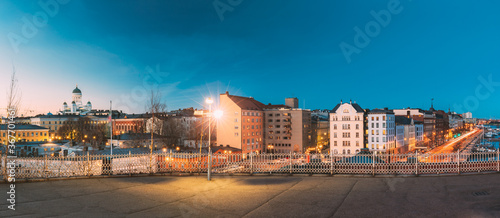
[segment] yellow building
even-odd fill
[[[39,142],[48,141],[49,137],[49,130],[50,129],[39,126],[33,125],[20,125],[16,124],[14,130],[13,134],[16,138],[16,142]],[[8,136],[9,134],[7,125],[0,125],[0,140],[3,144],[7,144],[8,140]]]

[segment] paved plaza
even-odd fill
[[[164,176],[76,179],[22,183],[16,183],[16,210],[12,211],[7,208],[8,202],[3,200],[1,204],[0,217],[169,217],[500,217],[500,174],[420,177],[386,177],[314,176],[214,176],[212,181],[208,182],[205,176]],[[8,184],[0,184],[6,199]]]

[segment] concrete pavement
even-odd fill
[[[16,183],[16,211],[9,210],[7,201],[3,200],[0,206],[0,217],[183,217],[500,217],[500,174],[422,177],[393,177],[389,178],[369,177],[286,176],[214,176],[211,182],[206,181],[206,177],[200,176],[179,177],[167,176],[80,179],[24,183]],[[8,184],[0,184],[6,200]]]

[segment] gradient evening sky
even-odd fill
[[[170,110],[188,107],[200,108],[204,97],[228,91],[232,94],[251,96],[264,103],[284,103],[284,98],[294,96],[308,109],[331,109],[341,100],[354,100],[365,108],[395,108],[412,107],[429,109],[431,98],[435,98],[435,108],[447,111],[449,106],[470,104],[463,109],[455,108],[458,113],[470,109],[475,117],[500,118],[500,85],[481,90],[481,96],[490,92],[488,97],[477,96],[476,89],[482,85],[479,76],[500,82],[500,39],[500,23],[500,1],[460,1],[400,0],[401,13],[392,15],[390,23],[380,31],[360,53],[351,55],[352,62],[348,63],[339,46],[342,41],[354,46],[355,27],[365,28],[366,24],[374,20],[369,11],[387,9],[389,0],[369,1],[346,1],[244,0],[231,11],[226,11],[221,21],[211,0],[201,1],[166,0],[156,1],[93,0],[85,1],[72,0],[65,5],[60,5],[58,13],[32,37],[15,52],[8,38],[9,32],[22,36],[23,17],[33,21],[33,15],[42,10],[37,1],[5,1],[0,1],[0,81],[1,85],[0,108],[5,107],[7,86],[12,67],[16,65],[22,96],[23,113],[45,113],[59,110],[63,102],[71,103],[71,92],[77,83],[82,90],[84,103],[90,100],[94,108],[108,109],[110,99],[126,112],[143,112],[146,98],[142,96],[155,77]]]

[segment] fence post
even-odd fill
[[[460,150],[457,150],[457,160],[458,174],[460,174]]]
[[[251,151],[249,154],[250,158],[250,174],[253,174],[253,159]]]
[[[91,177],[90,176],[90,171],[91,173],[90,164],[90,156],[88,151],[87,154],[87,176]]]
[[[497,172],[500,172],[500,149],[498,149],[497,152]]]
[[[132,165],[131,160],[132,162],[131,156],[131,152],[129,149],[128,161],[129,163],[128,164],[129,168],[128,166],[129,176],[131,176],[131,172],[133,167],[130,165]]]
[[[208,162],[209,160],[208,164],[207,177],[208,181],[212,180],[211,179],[211,175],[212,163],[212,153],[209,149],[208,155],[209,159]]]
[[[374,177],[375,175],[375,150],[372,154],[372,173]]]
[[[172,175],[172,170],[173,172],[172,167],[172,160],[173,162],[172,157],[172,150],[170,150],[169,155],[169,159],[168,157],[169,163],[168,162],[169,168],[169,170]]]
[[[290,157],[289,155],[290,162],[289,160],[290,166],[290,174],[292,174],[293,170],[292,156],[292,152],[290,150]]]
[[[416,175],[418,175],[419,174],[418,169],[418,161],[419,163],[418,155],[418,151],[415,151],[415,167]]]
[[[152,174],[152,153],[150,153],[149,158],[149,173]]]
[[[44,171],[43,171],[45,175],[45,179],[46,178],[48,177],[47,172],[47,157],[48,159],[47,154],[45,154],[44,163]]]
[[[332,176],[333,174],[334,169],[333,162],[333,154],[330,154],[331,166],[331,170],[330,168],[331,174]]]

